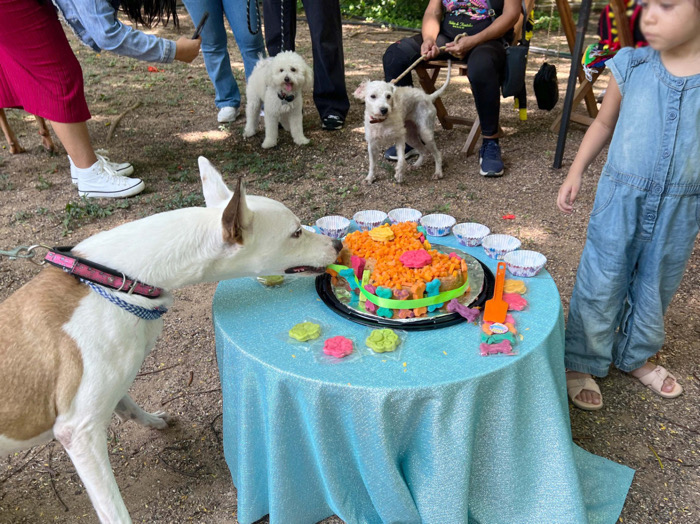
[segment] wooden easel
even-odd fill
[[[576,108],[583,99],[585,103],[588,115],[571,112],[570,120],[587,126],[591,124],[598,113],[598,106],[592,88],[602,69],[595,73],[591,81],[587,80],[581,67],[578,72],[579,85],[574,94],[572,108]],[[620,42],[623,47],[635,45],[626,12],[625,0],[609,0],[614,13]],[[573,55],[576,36],[576,27],[568,0],[555,0],[560,15],[561,23],[571,52]],[[551,126],[552,131],[559,131],[562,116],[560,113]]]

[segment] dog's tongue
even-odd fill
[[[290,83],[285,83],[284,86],[285,91],[287,92],[291,92],[293,88],[292,84]]]

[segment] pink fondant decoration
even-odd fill
[[[394,289],[393,292],[393,297],[397,300],[407,300],[410,294],[408,290],[404,289]]]
[[[378,306],[367,299],[364,304],[365,310],[370,313],[376,313]],[[370,284],[366,284],[364,287],[365,290],[374,295],[376,291],[376,287]]]
[[[480,343],[480,352],[481,356],[491,355],[500,353],[508,355],[514,355],[510,341],[504,340],[496,344],[492,344]]]
[[[425,250],[414,250],[410,251],[407,251],[402,254],[399,259],[402,264],[406,267],[411,268],[421,268],[431,264],[432,260],[432,256]]]
[[[359,257],[355,255],[351,255],[351,266],[358,280],[361,281],[366,262],[364,258]]]
[[[519,294],[515,293],[508,294],[504,293],[502,296],[503,300],[507,302],[509,310],[522,311],[526,307],[528,303],[526,299]]]
[[[342,358],[352,353],[353,349],[353,341],[342,336],[336,336],[331,338],[330,338],[325,341],[323,350],[325,354],[338,358]]]

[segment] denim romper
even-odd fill
[[[566,368],[600,377],[606,376],[611,363],[624,372],[633,371],[659,351],[664,341],[664,314],[684,274],[700,226],[700,74],[687,77],[674,77],[664,67],[657,52],[649,47],[636,49],[624,48],[608,63],[622,94],[620,111],[598,187],[588,227],[586,242],[579,265],[566,328]]]

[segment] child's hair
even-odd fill
[[[121,8],[131,20],[137,24],[141,24],[149,28],[155,23],[162,23],[166,26],[171,16],[175,27],[179,27],[179,22],[176,9],[176,0],[122,0],[118,3]]]

